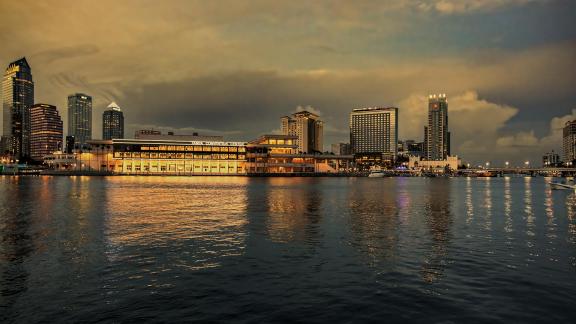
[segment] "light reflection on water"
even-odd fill
[[[245,227],[247,223],[246,212],[246,178],[233,178],[226,180],[219,178],[215,180],[200,178],[192,183],[183,178],[174,177],[162,178],[141,177],[126,184],[126,178],[109,178],[109,188],[106,192],[106,204],[107,214],[115,216],[108,219],[108,236],[112,251],[116,252],[129,246],[169,247],[175,250],[187,245],[186,258],[177,257],[176,266],[198,269],[219,266],[219,258],[241,255],[245,245],[244,241],[246,236]],[[109,253],[110,258],[117,258],[122,253]]]
[[[482,319],[486,321],[524,321],[554,318],[557,322],[573,318],[575,308],[571,297],[576,293],[576,195],[568,191],[551,191],[542,178],[392,178],[388,179],[362,178],[128,177],[97,178],[81,177],[1,177],[0,192],[0,322],[83,321],[125,321],[136,318],[171,322],[224,320],[345,322],[387,319],[407,321],[425,317],[431,321]]]

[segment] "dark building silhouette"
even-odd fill
[[[81,93],[77,93],[68,96],[68,135],[74,136],[76,147],[80,148],[85,145],[88,141],[92,139],[92,97]]]
[[[73,153],[73,151],[75,147],[75,137],[71,135],[67,135],[69,136],[66,136],[66,147],[65,152],[69,154]]]
[[[104,140],[118,139],[124,138],[124,118],[123,113],[118,105],[114,101],[108,106],[108,110],[104,111],[103,116],[103,130],[102,132]]]
[[[23,160],[30,157],[30,109],[34,102],[34,85],[30,66],[25,58],[22,58],[9,64],[5,72],[2,83],[3,121],[3,130],[1,142],[2,152],[7,153],[17,159]]]

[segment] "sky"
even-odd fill
[[[348,118],[352,108],[382,106],[399,107],[399,138],[421,140],[427,117],[427,98],[429,94],[444,93],[448,96],[452,151],[470,163],[522,163],[527,160],[540,163],[542,154],[551,150],[561,152],[562,124],[576,117],[576,0],[507,0],[261,1],[222,0],[218,1],[129,1],[63,1],[0,0],[0,65],[6,65],[24,55],[32,67],[36,102],[57,105],[67,128],[66,97],[78,91],[94,96],[93,137],[101,137],[102,112],[112,100],[124,110],[127,137],[131,137],[136,129],[151,128],[179,133],[222,134],[228,140],[248,141],[262,134],[279,132],[281,117],[307,107],[319,113],[325,122],[324,149],[329,150],[330,144],[349,141]]]

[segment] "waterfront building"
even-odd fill
[[[103,127],[102,136],[104,140],[109,140],[117,138],[124,138],[124,117],[123,113],[118,105],[114,102],[112,102],[103,113]]]
[[[543,155],[542,159],[542,163],[543,167],[557,167],[562,166],[562,162],[559,155],[552,150],[551,152],[548,152]]]
[[[307,111],[300,111],[288,116],[281,117],[281,130],[283,135],[297,136],[298,152],[307,153],[323,152],[323,121],[321,121],[318,115]]]
[[[456,156],[449,156],[443,160],[430,160],[422,159],[422,157],[416,156],[409,156],[408,168],[414,170],[427,170],[437,172],[443,172],[447,169],[452,170],[457,170],[459,165],[461,165],[461,160]]]
[[[320,173],[336,173],[350,170],[353,158],[350,154],[346,156],[342,155],[303,153],[299,151],[298,137],[293,135],[262,135],[257,139],[248,143],[246,150],[247,152],[246,173],[249,175],[267,175],[290,174],[299,175],[306,174],[310,175]]]
[[[288,135],[265,135],[252,142],[200,141],[124,139],[100,140],[90,140],[88,149],[72,154],[56,153],[46,157],[45,162],[54,169],[64,172],[98,173],[107,174],[142,175],[235,175],[303,174],[312,175],[319,173],[335,173],[351,170],[352,156],[336,156],[329,154],[310,154],[298,153],[297,137]]]
[[[354,109],[350,115],[350,143],[352,151],[355,154],[357,162],[364,164],[380,164],[386,162],[390,163],[395,160],[398,152],[398,108],[392,107],[376,107],[372,108],[364,108]]]
[[[57,151],[61,151],[63,142],[63,123],[56,106],[45,104],[34,104],[30,110],[30,156],[33,160],[42,161],[45,156]]]
[[[352,154],[351,151],[351,147],[349,143],[339,143],[335,144],[332,144],[331,147],[331,152],[336,155],[348,155]]]
[[[76,165],[83,166],[85,171],[113,172],[119,174],[160,174],[183,175],[232,175],[245,174],[244,165],[246,158],[246,142],[164,140],[120,139],[111,139],[113,140],[89,141],[90,151],[78,155],[79,161]]]
[[[3,77],[2,84],[3,128],[2,137],[0,141],[2,152],[16,159],[22,160],[28,158],[30,154],[30,109],[34,102],[34,84],[30,66],[24,57],[9,64]]]
[[[223,136],[215,135],[199,135],[196,131],[191,134],[176,134],[173,132],[167,132],[167,134],[163,134],[159,131],[150,129],[145,129],[143,130],[137,130],[135,133],[135,139],[150,140],[170,140],[193,141],[224,141]]]
[[[424,155],[427,160],[436,160],[441,161],[446,159],[450,154],[450,134],[448,126],[448,106],[447,99],[445,94],[429,95],[428,112],[428,123],[424,130],[425,138],[424,150],[425,149]]]
[[[569,164],[573,166],[576,159],[576,120],[572,120],[574,121],[569,121],[565,123],[563,130],[563,162],[567,165]]]
[[[81,93],[77,93],[68,96],[68,136],[74,136],[75,140],[75,148],[81,149],[86,147],[87,141],[92,140],[92,97]]]

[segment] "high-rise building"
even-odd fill
[[[568,164],[572,164],[576,159],[576,120],[571,121],[567,121],[563,129],[563,155],[562,159],[564,163]]]
[[[298,151],[304,153],[323,152],[323,121],[320,120],[318,115],[307,111],[300,111],[288,116],[281,117],[281,130],[283,135],[287,135],[298,136],[297,145],[298,143]]]
[[[366,108],[354,109],[350,115],[350,143],[354,154],[364,154],[371,153],[381,154],[383,159],[388,160],[394,160],[398,151],[398,108],[392,107],[385,108],[381,107],[375,107],[373,108]]]
[[[42,161],[45,156],[51,154],[56,151],[62,151],[63,141],[63,122],[55,106],[46,104],[34,104],[30,110],[30,147],[30,157],[37,161]]]
[[[351,153],[351,147],[349,143],[338,143],[336,144],[332,144],[331,147],[331,152],[336,155],[350,155]]]
[[[542,163],[543,167],[557,167],[562,166],[562,162],[561,162],[559,154],[555,153],[553,149],[551,152],[548,152],[543,155],[542,159]]]
[[[103,140],[119,139],[124,138],[124,118],[123,113],[118,105],[113,101],[107,108],[109,109],[103,112],[103,131]]]
[[[34,102],[34,84],[32,78],[31,69],[25,58],[22,58],[9,64],[5,72],[2,83],[3,121],[3,130],[1,142],[2,149],[2,153],[7,153],[17,159],[24,159],[30,156],[30,108]]]
[[[75,140],[75,145],[77,148],[81,148],[86,145],[87,141],[92,139],[92,97],[81,93],[77,93],[68,96],[68,136],[74,136]]]
[[[424,128],[425,134],[425,158],[428,160],[445,160],[450,154],[450,133],[448,129],[448,105],[446,95],[442,94],[436,95],[429,95],[428,116],[428,125]]]

